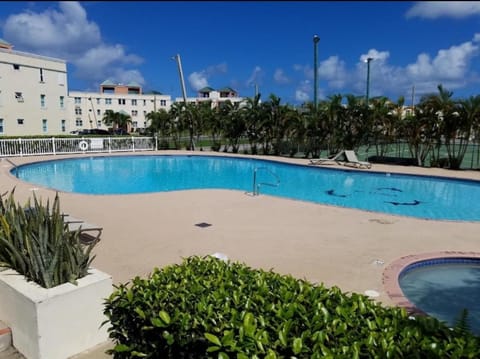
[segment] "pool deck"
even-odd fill
[[[73,216],[103,227],[102,239],[95,249],[94,267],[113,275],[113,283],[125,283],[135,276],[146,276],[155,268],[181,262],[184,256],[224,253],[232,260],[242,262],[253,268],[273,269],[274,271],[330,286],[336,285],[346,292],[376,291],[379,295],[375,299],[387,305],[393,305],[383,281],[383,273],[386,267],[401,257],[441,251],[480,252],[480,222],[465,222],[425,220],[330,206],[272,197],[265,195],[253,196],[240,191],[220,190],[191,190],[175,192],[131,195],[84,195],[60,192],[60,209]],[[3,159],[0,174],[0,194],[15,188],[15,196],[20,203],[31,197],[33,189],[39,199],[54,198],[55,192],[19,180],[9,173],[12,164]],[[480,180],[480,171],[462,171],[373,164],[371,171],[432,175]],[[10,157],[16,165],[43,160],[62,159],[81,155],[59,156]],[[221,153],[177,151],[135,152],[139,155],[166,154],[187,154],[233,156]],[[307,165],[310,160],[258,156],[232,155],[282,161]],[[102,347],[78,358],[104,358]],[[202,228],[195,225],[203,222],[210,223],[210,227]],[[352,169],[343,166],[325,165],[329,168]],[[91,154],[87,156],[105,156],[109,154]]]

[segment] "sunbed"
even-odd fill
[[[356,168],[371,168],[371,163],[364,161],[362,161],[358,160],[357,156],[353,150],[345,150],[344,152],[346,159],[346,161],[342,163],[347,166],[352,166]]]
[[[340,151],[340,152],[333,156],[328,158],[325,158],[311,159],[309,164],[314,165],[321,165],[336,164],[340,164],[339,158],[340,159],[344,153],[344,151]]]

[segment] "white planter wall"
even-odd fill
[[[45,289],[31,282],[27,282],[24,277],[12,270],[5,270],[0,273],[0,318],[11,328],[14,347],[29,359],[64,359],[88,349],[108,340],[107,325],[99,327],[107,318],[103,315],[104,301],[111,293],[113,289],[111,276],[96,269],[91,268],[87,276],[78,280],[78,286],[68,283],[49,289]]]

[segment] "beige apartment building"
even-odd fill
[[[0,38],[0,136],[57,135],[73,134],[85,129],[108,129],[103,120],[106,110],[123,113],[131,117],[129,132],[141,132],[150,125],[147,116],[150,112],[162,109],[169,111],[172,105],[172,97],[158,92],[144,93],[140,85],[134,83],[120,84],[107,80],[100,85],[99,92],[68,91],[67,72],[67,65],[65,60],[12,50],[13,46]],[[228,100],[234,103],[241,103],[244,99],[234,90],[227,87],[217,90],[208,87],[198,90],[197,97],[191,97],[186,100],[194,104],[210,101],[213,108]],[[183,98],[177,98],[176,102],[183,103]]]
[[[157,92],[151,93],[143,93],[142,87],[136,83],[124,84],[117,84],[107,80],[101,84],[99,92],[92,92],[70,91],[68,100],[72,121],[71,127],[73,131],[77,130],[98,128],[103,129],[108,129],[103,121],[104,115],[107,110],[111,110],[115,112],[120,112],[130,116],[131,122],[130,131],[135,132],[140,131],[149,126],[147,118],[148,113],[162,109],[169,111],[172,103],[170,95],[164,95]]]
[[[41,134],[50,135],[67,134],[69,130],[68,89],[66,64],[64,60],[15,51],[12,45],[0,39],[0,135],[13,136],[37,135]]]
[[[217,107],[220,103],[224,102],[229,101],[233,104],[239,104],[243,102],[244,98],[239,96],[237,92],[229,87],[224,88],[216,90],[210,87],[204,87],[197,92],[197,97],[187,97],[187,103],[198,104],[204,102],[210,102],[212,108]],[[180,103],[184,101],[183,98],[178,97],[175,101]]]

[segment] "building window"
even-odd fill
[[[144,98],[143,102],[143,106],[146,106],[146,100]]]
[[[105,105],[111,105],[112,103],[112,99],[110,98],[106,98],[105,101]]]
[[[13,69],[15,70],[19,70],[20,69],[20,65],[16,64],[13,64]]]
[[[64,96],[60,96],[59,100],[60,98],[60,108],[64,108]]]
[[[18,102],[24,102],[24,101],[23,97],[22,92],[15,92],[15,97]]]
[[[38,69],[40,70],[40,82],[43,83],[44,81],[43,70],[42,68]]]
[[[0,119],[0,133],[3,133],[4,131],[4,125],[3,127],[4,120],[2,119]]]
[[[99,109],[97,109],[97,115],[101,115],[101,110]]]
[[[97,123],[97,127],[101,127],[102,123],[102,121],[98,120]]]
[[[118,104],[121,105],[125,105],[126,102],[125,99],[118,99]]]
[[[160,106],[166,106],[166,100],[160,100]]]
[[[115,91],[114,87],[102,87],[102,93],[106,93],[113,94]]]
[[[75,107],[75,115],[82,115],[82,109],[79,107]]]
[[[42,130],[45,134],[46,133],[48,132],[47,119],[43,119],[42,122]]]
[[[144,117],[145,116],[147,115],[147,111],[144,110],[143,113]]]
[[[131,101],[131,105],[133,106],[137,106],[137,100],[136,99],[132,99]]]
[[[100,104],[101,99],[100,98],[96,98],[96,101],[97,105],[101,105]]]
[[[66,132],[66,120],[62,119],[61,122],[61,132]]]
[[[24,123],[24,119],[17,119],[17,124],[19,125],[23,125]]]
[[[41,107],[44,108],[46,107],[45,100],[45,96],[46,95],[42,94],[40,96]]]
[[[132,124],[135,129],[136,127],[137,129],[138,125],[137,121],[133,121]]]
[[[138,115],[138,111],[136,110],[132,110],[131,112],[132,116],[137,116]]]
[[[82,119],[78,118],[77,117],[75,123],[77,127],[79,127],[83,126],[83,122]]]
[[[74,98],[75,104],[81,104],[81,97],[76,97]]]
[[[57,76],[57,82],[59,86],[65,86],[66,78],[66,74],[64,73],[58,73]]]

